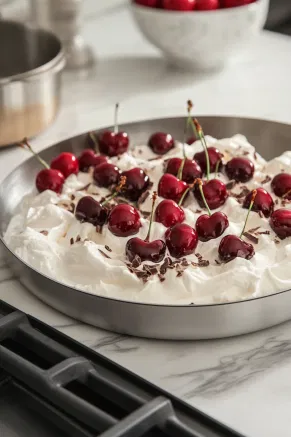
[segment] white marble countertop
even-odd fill
[[[265,32],[259,37],[246,57],[222,72],[215,74],[189,74],[169,71],[155,49],[146,43],[135,29],[123,0],[99,1],[98,11],[94,12],[97,2],[86,0],[86,23],[84,35],[94,48],[97,59],[96,68],[87,75],[66,73],[64,79],[64,102],[56,123],[47,131],[33,142],[36,149],[40,150],[58,140],[95,128],[111,124],[114,103],[119,100],[122,105],[120,122],[147,118],[184,114],[186,99],[191,98],[195,101],[197,114],[252,116],[291,123],[290,101],[291,38]],[[39,301],[21,286],[6,267],[3,257],[0,261],[0,298],[35,316],[164,388],[170,391],[250,437],[270,437],[291,435],[289,415],[291,404],[291,322],[262,332],[238,338],[213,341],[189,342],[165,342],[125,337],[81,324],[51,309]],[[0,151],[0,179],[4,178],[13,168],[28,157],[25,151],[13,149]]]

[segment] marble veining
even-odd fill
[[[263,343],[251,349],[238,354],[223,356],[219,361],[218,365],[211,367],[182,373],[178,373],[170,375],[166,378],[174,378],[183,381],[183,393],[187,400],[196,396],[209,397],[216,396],[227,391],[236,390],[239,385],[249,382],[257,375],[273,368],[285,360],[291,360],[291,340],[285,340],[274,337],[264,339]]]

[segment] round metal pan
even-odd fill
[[[199,339],[220,338],[244,334],[270,327],[291,319],[291,290],[252,300],[225,304],[194,306],[173,306],[136,303],[96,296],[64,285],[43,275],[27,265],[11,252],[3,241],[3,233],[17,205],[25,194],[30,192],[34,183],[34,178],[39,169],[36,159],[31,158],[11,173],[0,186],[0,210],[1,238],[9,263],[24,285],[35,295],[47,304],[68,315],[87,323],[112,331],[137,336],[162,339]],[[218,138],[228,137],[236,133],[241,133],[247,136],[249,140],[264,157],[269,160],[290,148],[291,140],[291,126],[273,122],[251,119],[224,117],[199,117],[206,133]],[[172,118],[146,121],[124,125],[119,128],[128,132],[131,138],[131,143],[136,145],[146,143],[151,133],[158,131],[170,132],[175,138],[182,138],[184,126],[184,118]],[[61,151],[71,151],[77,154],[87,146],[87,135],[85,134],[64,141],[49,148],[43,152],[44,159],[49,160]]]

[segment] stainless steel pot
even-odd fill
[[[42,30],[31,29],[20,23],[9,21],[0,21],[0,146],[12,144],[19,141],[24,137],[32,137],[39,133],[49,126],[55,118],[60,104],[61,72],[65,64],[65,56],[59,39],[52,33]]]
[[[125,301],[90,294],[68,286],[43,275],[19,259],[4,243],[3,234],[18,204],[26,193],[31,192],[35,177],[40,168],[35,159],[31,158],[11,173],[0,186],[0,240],[3,244],[7,258],[22,283],[41,300],[62,312],[84,322],[106,329],[131,335],[164,339],[201,339],[226,337],[248,333],[278,324],[291,319],[291,290],[260,298],[226,304],[179,306],[145,304]],[[291,138],[291,126],[267,121],[250,119],[225,117],[198,117],[206,132],[218,138],[231,136],[239,132],[246,135],[256,147],[257,151],[269,160],[289,149]],[[185,118],[172,118],[145,121],[119,126],[122,130],[129,133],[133,145],[145,144],[152,133],[160,130],[171,133],[174,137],[179,138],[184,129]],[[88,144],[88,134],[66,140],[47,149],[42,155],[45,160],[49,161],[60,152],[67,151],[79,154]]]

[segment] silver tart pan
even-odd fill
[[[7,259],[23,285],[42,301],[69,316],[104,329],[130,335],[161,339],[175,339],[183,340],[220,338],[245,334],[270,327],[291,319],[291,290],[252,300],[223,304],[196,306],[173,306],[136,303],[92,295],[64,285],[40,273],[20,260],[4,243],[3,237],[6,227],[22,197],[31,191],[35,176],[39,169],[36,159],[31,158],[11,173],[0,186],[0,209],[1,239]],[[289,149],[291,142],[291,126],[269,121],[242,118],[224,117],[199,117],[206,133],[218,138],[228,137],[239,132],[247,136],[249,140],[264,157],[269,160]],[[143,121],[121,126],[120,128],[129,133],[133,145],[145,144],[152,133],[156,131],[170,132],[175,138],[182,138],[184,126],[184,117]],[[43,157],[48,161],[62,151],[71,151],[77,154],[88,145],[87,133],[64,141],[49,148],[43,152]]]

